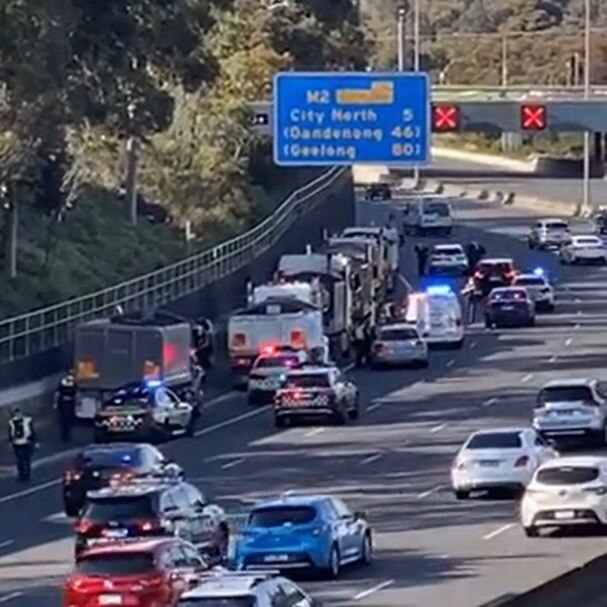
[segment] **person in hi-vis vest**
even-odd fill
[[[35,431],[32,417],[23,414],[17,406],[12,412],[12,416],[9,420],[8,425],[8,439],[14,451],[18,478],[22,482],[30,480],[31,475],[31,461],[36,439]]]

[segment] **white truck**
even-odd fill
[[[306,254],[295,254],[283,255],[280,259],[277,272],[278,280],[297,281],[302,281],[318,286],[322,293],[321,309],[323,314],[324,331],[329,340],[331,354],[335,357],[349,355],[350,339],[353,317],[351,266],[349,259],[342,255],[325,254],[312,252],[311,246],[307,245]]]
[[[228,324],[228,349],[234,385],[240,387],[246,385],[250,369],[257,356],[269,348],[291,347],[297,350],[303,350],[320,360],[328,361],[328,341],[323,332],[322,292],[318,285],[302,282],[279,284],[265,284],[249,289],[248,304],[245,309],[235,312],[230,318]]]

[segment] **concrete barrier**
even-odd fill
[[[545,606],[554,607],[583,607],[586,602],[593,605],[597,605],[600,598],[604,598],[604,604],[607,604],[607,553],[591,560],[524,593],[513,595],[505,595],[478,607],[541,607]]]

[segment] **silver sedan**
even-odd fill
[[[387,325],[380,328],[377,337],[372,344],[370,362],[373,368],[402,365],[413,365],[421,367],[427,367],[429,363],[428,358],[428,345],[421,337],[416,327],[409,324],[400,323]]]

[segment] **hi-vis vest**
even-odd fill
[[[18,417],[14,417],[9,420],[9,432],[10,440],[13,445],[25,445],[30,443],[33,435],[32,418],[28,416],[20,416]]]

